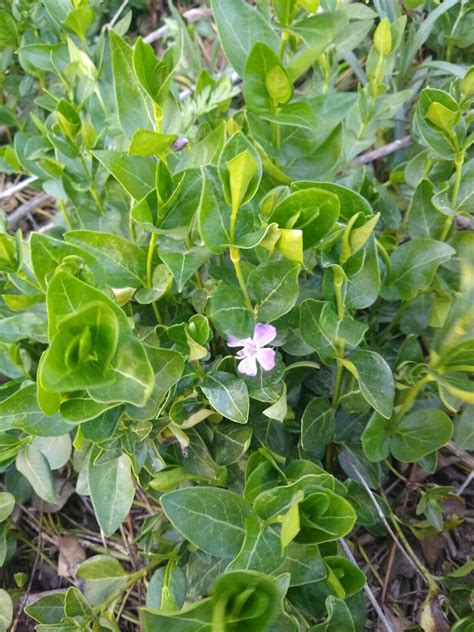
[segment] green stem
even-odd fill
[[[241,290],[243,295],[246,307],[251,314],[254,315],[254,311],[248,292],[243,275],[240,262],[240,253],[239,249],[234,246],[230,246],[230,257],[233,264],[236,276]]]
[[[431,375],[427,374],[422,378],[413,386],[412,386],[407,395],[396,416],[396,420],[400,420],[412,407],[420,391],[426,384],[432,380]]]
[[[338,405],[342,376],[343,371],[343,367],[339,360],[343,359],[345,347],[344,343],[339,343],[337,351],[337,363],[335,381],[332,403],[333,408],[336,409]]]
[[[153,271],[153,256],[156,245],[157,238],[157,234],[153,232],[151,236],[148,248],[146,269],[147,273],[147,287],[152,289],[153,285],[152,277]]]
[[[451,207],[454,212],[456,210],[458,197],[461,183],[462,172],[462,168],[464,161],[464,154],[461,154],[460,158],[455,158],[455,180],[452,193],[451,200]],[[440,241],[445,241],[448,235],[452,225],[453,221],[453,216],[448,216],[444,224],[440,237]]]
[[[130,575],[128,580],[121,586],[119,590],[101,604],[93,609],[94,614],[99,614],[107,609],[107,607],[115,601],[126,591],[162,563],[163,559],[161,558],[155,560],[142,569]]]
[[[454,35],[458,27],[459,23],[462,18],[464,14],[464,6],[463,8],[464,3],[462,1],[461,7],[450,34],[446,55],[446,62],[450,62],[452,58],[453,47],[454,47],[453,41]]]
[[[153,286],[153,256],[156,244],[157,237],[157,233],[152,233],[151,236],[148,248],[146,268],[147,276],[147,287],[151,289]],[[160,325],[162,322],[162,318],[158,306],[154,300],[151,304],[157,321]]]
[[[382,344],[386,341],[393,330],[399,323],[404,314],[408,308],[411,302],[406,302],[401,305],[399,310],[393,319],[389,324],[383,331],[380,341],[380,344]]]
[[[392,524],[394,527],[400,540],[411,557],[413,562],[426,580],[431,594],[433,595],[439,592],[438,586],[433,576],[425,566],[421,562],[406,538],[399,524],[398,518],[395,514],[391,513],[390,516]]]
[[[236,276],[243,295],[246,307],[251,314],[254,315],[254,311],[249,296],[243,275],[240,263],[240,249],[234,245],[229,248],[230,257],[233,264]],[[235,242],[235,234],[238,211],[238,206],[234,205],[231,212],[230,225],[230,240],[233,245]]]

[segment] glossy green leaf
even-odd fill
[[[127,574],[121,565],[115,558],[105,555],[95,555],[80,564],[77,569],[77,576],[81,578],[84,582],[83,594],[89,603],[93,606],[99,605],[111,597],[118,592],[127,580]]]
[[[401,297],[406,300],[414,298],[418,292],[428,289],[439,266],[454,255],[454,249],[447,244],[429,239],[422,238],[412,240],[401,245],[391,256],[392,270],[391,282],[397,289]]]
[[[51,503],[57,502],[57,495],[51,470],[48,461],[43,453],[31,446],[25,446],[19,453],[16,459],[16,466],[18,470],[28,481],[34,490],[42,500]]]
[[[99,525],[104,534],[108,536],[114,533],[129,513],[134,496],[135,490],[131,472],[130,460],[125,454],[118,458],[102,464],[89,462],[88,479],[91,498]]]
[[[235,377],[231,374],[220,371],[216,373],[207,375],[201,387],[201,389],[211,405],[216,410],[226,418],[241,424],[245,424],[248,420],[249,408],[249,399],[247,387],[243,379]]]
[[[115,95],[119,119],[124,132],[130,139],[138,128],[151,128],[152,125],[146,101],[138,83],[133,69],[132,50],[124,40],[113,31],[110,31],[110,43]]]
[[[238,553],[244,541],[245,535],[245,520],[251,513],[250,505],[240,496],[225,489],[215,488],[196,487],[177,490],[168,493],[162,496],[161,503],[165,514],[172,523],[183,535],[187,539],[200,549],[212,555],[225,558],[234,558]]]
[[[247,284],[251,297],[256,302],[256,311],[258,319],[263,322],[271,322],[279,318],[291,310],[297,301],[299,289],[298,285],[299,265],[289,261],[275,261],[258,267],[249,275]]]
[[[273,50],[277,50],[279,42],[277,34],[273,30],[271,26],[259,11],[242,0],[237,0],[230,5],[224,0],[212,0],[211,6],[216,23],[220,40],[229,61],[240,76],[243,76],[245,62],[255,42],[260,41],[270,46]]]
[[[440,410],[431,408],[417,410],[404,417],[396,426],[390,444],[390,449],[394,457],[403,462],[410,462],[415,461],[440,448],[448,442],[452,433],[452,422],[446,414]]]
[[[362,394],[371,406],[385,418],[390,418],[392,413],[395,390],[394,381],[391,370],[383,357],[373,351],[365,350],[360,350],[350,355],[349,362],[356,368],[355,376],[359,384]]]

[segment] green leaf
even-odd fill
[[[41,384],[46,390],[54,392],[69,392],[113,383],[114,377],[110,366],[116,353],[119,337],[119,323],[115,314],[105,302],[93,302],[76,312],[63,318],[59,324],[41,364],[40,377]]]
[[[51,624],[60,623],[64,617],[65,592],[56,594],[47,595],[36,600],[25,608],[25,612],[36,621],[43,624]]]
[[[166,612],[162,610],[151,610],[145,609],[143,612],[143,632],[153,632],[160,629],[171,629],[175,632],[211,632],[213,612],[210,599],[206,599],[200,602],[191,604],[181,610],[177,611]]]
[[[13,605],[12,600],[9,594],[4,590],[0,588],[0,632],[7,632],[10,628],[13,618]]]
[[[51,416],[44,413],[40,408],[38,404],[36,384],[28,384],[7,398],[0,402],[0,431],[15,429],[23,430],[29,434],[45,437],[50,436],[58,436],[63,435],[70,430],[70,425],[65,422],[59,414]]]
[[[403,418],[396,426],[390,444],[390,451],[397,460],[404,462],[413,462],[437,450],[447,443],[451,437],[453,429],[451,420],[446,413],[439,409],[418,409]]]
[[[319,355],[323,361],[336,357],[336,348],[334,342],[322,326],[321,317],[326,304],[328,304],[324,301],[317,301],[313,299],[308,299],[301,305],[300,314],[300,330],[302,339],[311,347],[317,350]]]
[[[291,574],[290,586],[298,586],[319,581],[325,578],[327,573],[319,548],[318,544],[301,544],[293,541],[285,550],[286,558],[286,565],[285,570]]]
[[[276,580],[260,573],[249,571],[231,571],[220,576],[216,582],[212,599],[214,610],[213,623],[216,628],[226,629],[232,626],[239,628],[245,627],[250,632],[257,632],[272,629],[272,624],[281,611],[281,602],[287,588],[280,590]],[[244,600],[238,599],[244,595],[249,596]]]
[[[102,280],[104,275],[99,261],[86,250],[76,245],[64,242],[44,234],[33,232],[30,239],[31,259],[34,273],[42,289],[46,291],[47,285],[47,281],[51,279],[57,267],[61,265],[67,257],[76,257],[82,259],[86,265],[90,268],[94,275],[98,285],[102,285]]]
[[[126,454],[105,463],[93,463],[92,458],[89,462],[88,479],[91,499],[100,528],[106,536],[111,536],[125,519],[129,512],[133,501],[135,490],[131,470],[130,460]]]
[[[270,527],[259,521],[255,516],[247,518],[245,525],[245,537],[242,548],[236,558],[227,567],[226,572],[238,570],[252,570],[270,574],[276,573],[284,564],[284,557],[282,556],[280,539],[277,533]]]
[[[168,349],[160,349],[152,347],[146,347],[146,351],[154,373],[154,386],[149,399],[144,407],[128,406],[127,411],[130,416],[134,419],[146,420],[157,417],[161,408],[162,401],[168,391],[180,378],[184,369],[184,360],[182,355],[176,351]]]
[[[225,0],[211,0],[211,6],[221,43],[227,58],[239,75],[243,76],[245,63],[255,42],[259,41],[264,43],[274,50],[278,51],[279,38],[270,25],[260,12],[243,0],[235,0],[230,4]]]
[[[0,10],[0,48],[11,47],[16,47],[18,43],[18,36],[16,23],[10,12],[4,9]]]
[[[370,419],[362,435],[362,445],[364,453],[369,460],[373,462],[378,462],[387,458],[390,452],[390,442],[389,423],[386,418],[375,412]]]
[[[351,531],[356,521],[356,513],[347,500],[328,490],[320,490],[307,495],[299,505],[301,529],[295,541],[308,544],[328,542],[339,539]]]
[[[267,45],[262,42],[256,42],[251,51],[246,62],[243,77],[244,85],[243,92],[246,104],[249,109],[257,113],[264,112],[274,112],[276,107],[289,101],[293,94],[293,86],[277,54]]]
[[[74,33],[80,37],[84,42],[87,31],[94,22],[96,18],[94,11],[89,6],[81,6],[70,12],[63,24]]]
[[[84,581],[83,593],[87,601],[93,606],[101,605],[111,597],[118,593],[127,580],[128,576],[118,561],[114,558],[104,555],[97,555],[88,559],[80,564],[77,569],[76,575]]]
[[[94,150],[91,153],[111,174],[135,200],[140,200],[153,190],[155,185],[155,164],[150,160],[141,156],[129,156],[121,152],[112,150]]]
[[[186,575],[182,568],[178,566],[172,566],[169,574],[169,578],[165,578],[168,573],[168,567],[162,567],[156,570],[152,576],[148,585],[146,597],[146,607],[167,610],[182,609],[185,600],[187,583]]]
[[[301,499],[295,498],[288,511],[282,519],[280,535],[281,546],[283,550],[293,541],[300,531],[300,524],[299,501]]]
[[[144,156],[160,154],[172,144],[178,136],[174,134],[165,134],[144,129],[137,129],[134,134],[129,147],[128,154],[132,156]]]
[[[258,266],[248,277],[247,284],[251,297],[257,304],[256,308],[258,319],[264,322],[271,322],[279,318],[291,310],[297,301],[299,291],[298,278],[300,266],[290,261],[276,261]]]
[[[160,502],[167,517],[183,536],[198,548],[216,557],[233,558],[239,553],[245,538],[245,520],[251,513],[250,505],[239,495],[224,489],[208,487],[196,487],[177,490],[163,495]]]
[[[218,165],[218,171],[224,192],[225,201],[230,205],[234,212],[242,205],[250,201],[257,191],[262,175],[262,166],[260,156],[255,148],[241,132],[237,132],[227,141],[219,158]],[[212,169],[207,171],[212,173]]]
[[[82,594],[80,590],[73,586],[70,586],[66,592],[64,606],[65,615],[69,617],[90,617],[93,613],[92,609],[90,605]]]
[[[133,55],[132,50],[124,40],[113,31],[109,32],[116,105],[119,118],[123,131],[131,139],[138,128],[153,128],[146,101],[135,76],[132,59]]]
[[[322,397],[318,397],[311,400],[306,407],[301,420],[301,444],[304,449],[310,451],[314,451],[322,456],[324,452],[326,445],[332,441],[335,429],[335,421],[334,410],[327,399]]]
[[[244,338],[251,335],[254,327],[254,319],[250,314],[245,304],[244,298],[239,289],[225,283],[221,281],[214,289],[211,295],[209,311],[209,316],[218,330],[222,333]]]
[[[454,442],[458,450],[474,450],[474,427],[472,420],[474,417],[474,406],[466,406],[465,408],[459,417],[455,422],[454,429]]]
[[[63,235],[66,241],[80,247],[94,257],[104,270],[108,284],[113,288],[132,287],[140,287],[146,279],[146,255],[143,249],[122,237],[109,233],[86,230],[74,230]]]
[[[432,183],[428,180],[424,179],[418,185],[415,191],[410,205],[409,214],[408,228],[410,236],[415,239],[420,238],[425,238],[434,239],[441,234],[446,218],[436,207],[432,201],[434,194],[434,189]]]
[[[226,466],[236,463],[249,448],[252,435],[252,429],[249,425],[241,426],[231,423],[221,422],[215,429],[213,439],[212,450],[216,463]]]
[[[354,376],[357,380],[362,394],[371,406],[385,418],[390,418],[392,413],[395,391],[394,379],[390,368],[382,356],[372,351],[366,350],[359,350],[349,356],[349,361],[356,369]]]
[[[429,239],[422,238],[409,241],[399,246],[391,256],[392,270],[391,282],[397,289],[402,299],[407,300],[413,299],[419,292],[429,289],[438,268],[444,262],[450,259],[455,253],[454,249],[445,243]]]
[[[326,598],[326,608],[328,615],[325,621],[312,627],[312,632],[339,632],[339,630],[344,630],[344,632],[356,632],[356,629],[350,609],[343,599],[338,599],[331,595]]]
[[[365,576],[359,568],[346,558],[334,555],[324,557],[324,561],[328,568],[328,576],[326,580],[333,591],[342,597],[346,597],[361,590],[365,583]]]
[[[458,152],[456,145],[453,141],[452,136],[446,132],[445,122],[449,125],[458,119],[460,115],[459,105],[450,94],[442,90],[426,88],[421,93],[415,113],[415,121],[418,129],[421,134],[424,141],[431,149],[443,159],[452,160]]]
[[[201,387],[201,389],[211,405],[216,410],[226,418],[241,424],[245,424],[248,420],[249,408],[249,399],[247,387],[243,379],[238,378],[228,373],[219,371],[214,374],[207,375]]]
[[[194,274],[209,258],[209,252],[204,248],[197,246],[188,249],[183,242],[179,242],[170,239],[166,240],[164,239],[160,241],[159,250],[159,256],[176,281],[178,292],[182,292],[186,283]]]
[[[38,449],[46,458],[52,471],[57,470],[62,468],[67,463],[71,456],[72,450],[72,443],[70,433],[61,436],[53,437],[35,437],[30,445],[35,449]]]
[[[56,503],[58,499],[52,474],[48,461],[44,455],[37,449],[31,446],[25,446],[19,453],[16,459],[16,466],[18,470],[28,481],[40,498],[49,503]]]
[[[382,55],[387,55],[391,53],[392,47],[392,38],[390,22],[387,18],[383,18],[379,23],[375,31],[374,36],[374,46],[377,51]]]
[[[3,522],[9,517],[13,510],[15,505],[15,497],[8,492],[0,492],[0,522]]]
[[[303,246],[305,250],[317,244],[334,226],[340,214],[340,204],[337,196],[329,191],[317,188],[307,188],[295,192],[281,201],[275,208],[269,220],[276,223],[280,228],[299,229],[303,231]]]

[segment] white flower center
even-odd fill
[[[248,357],[252,357],[256,356],[258,348],[254,343],[251,342],[246,344],[245,349],[245,353]]]

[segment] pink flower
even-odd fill
[[[275,327],[273,325],[258,323],[255,327],[252,338],[239,339],[233,336],[228,336],[227,345],[230,347],[244,347],[235,355],[240,361],[238,365],[238,371],[243,374],[249,376],[257,376],[257,361],[264,371],[272,370],[275,366],[275,350],[270,348],[265,347],[265,345],[271,343],[275,338],[277,334]]]

